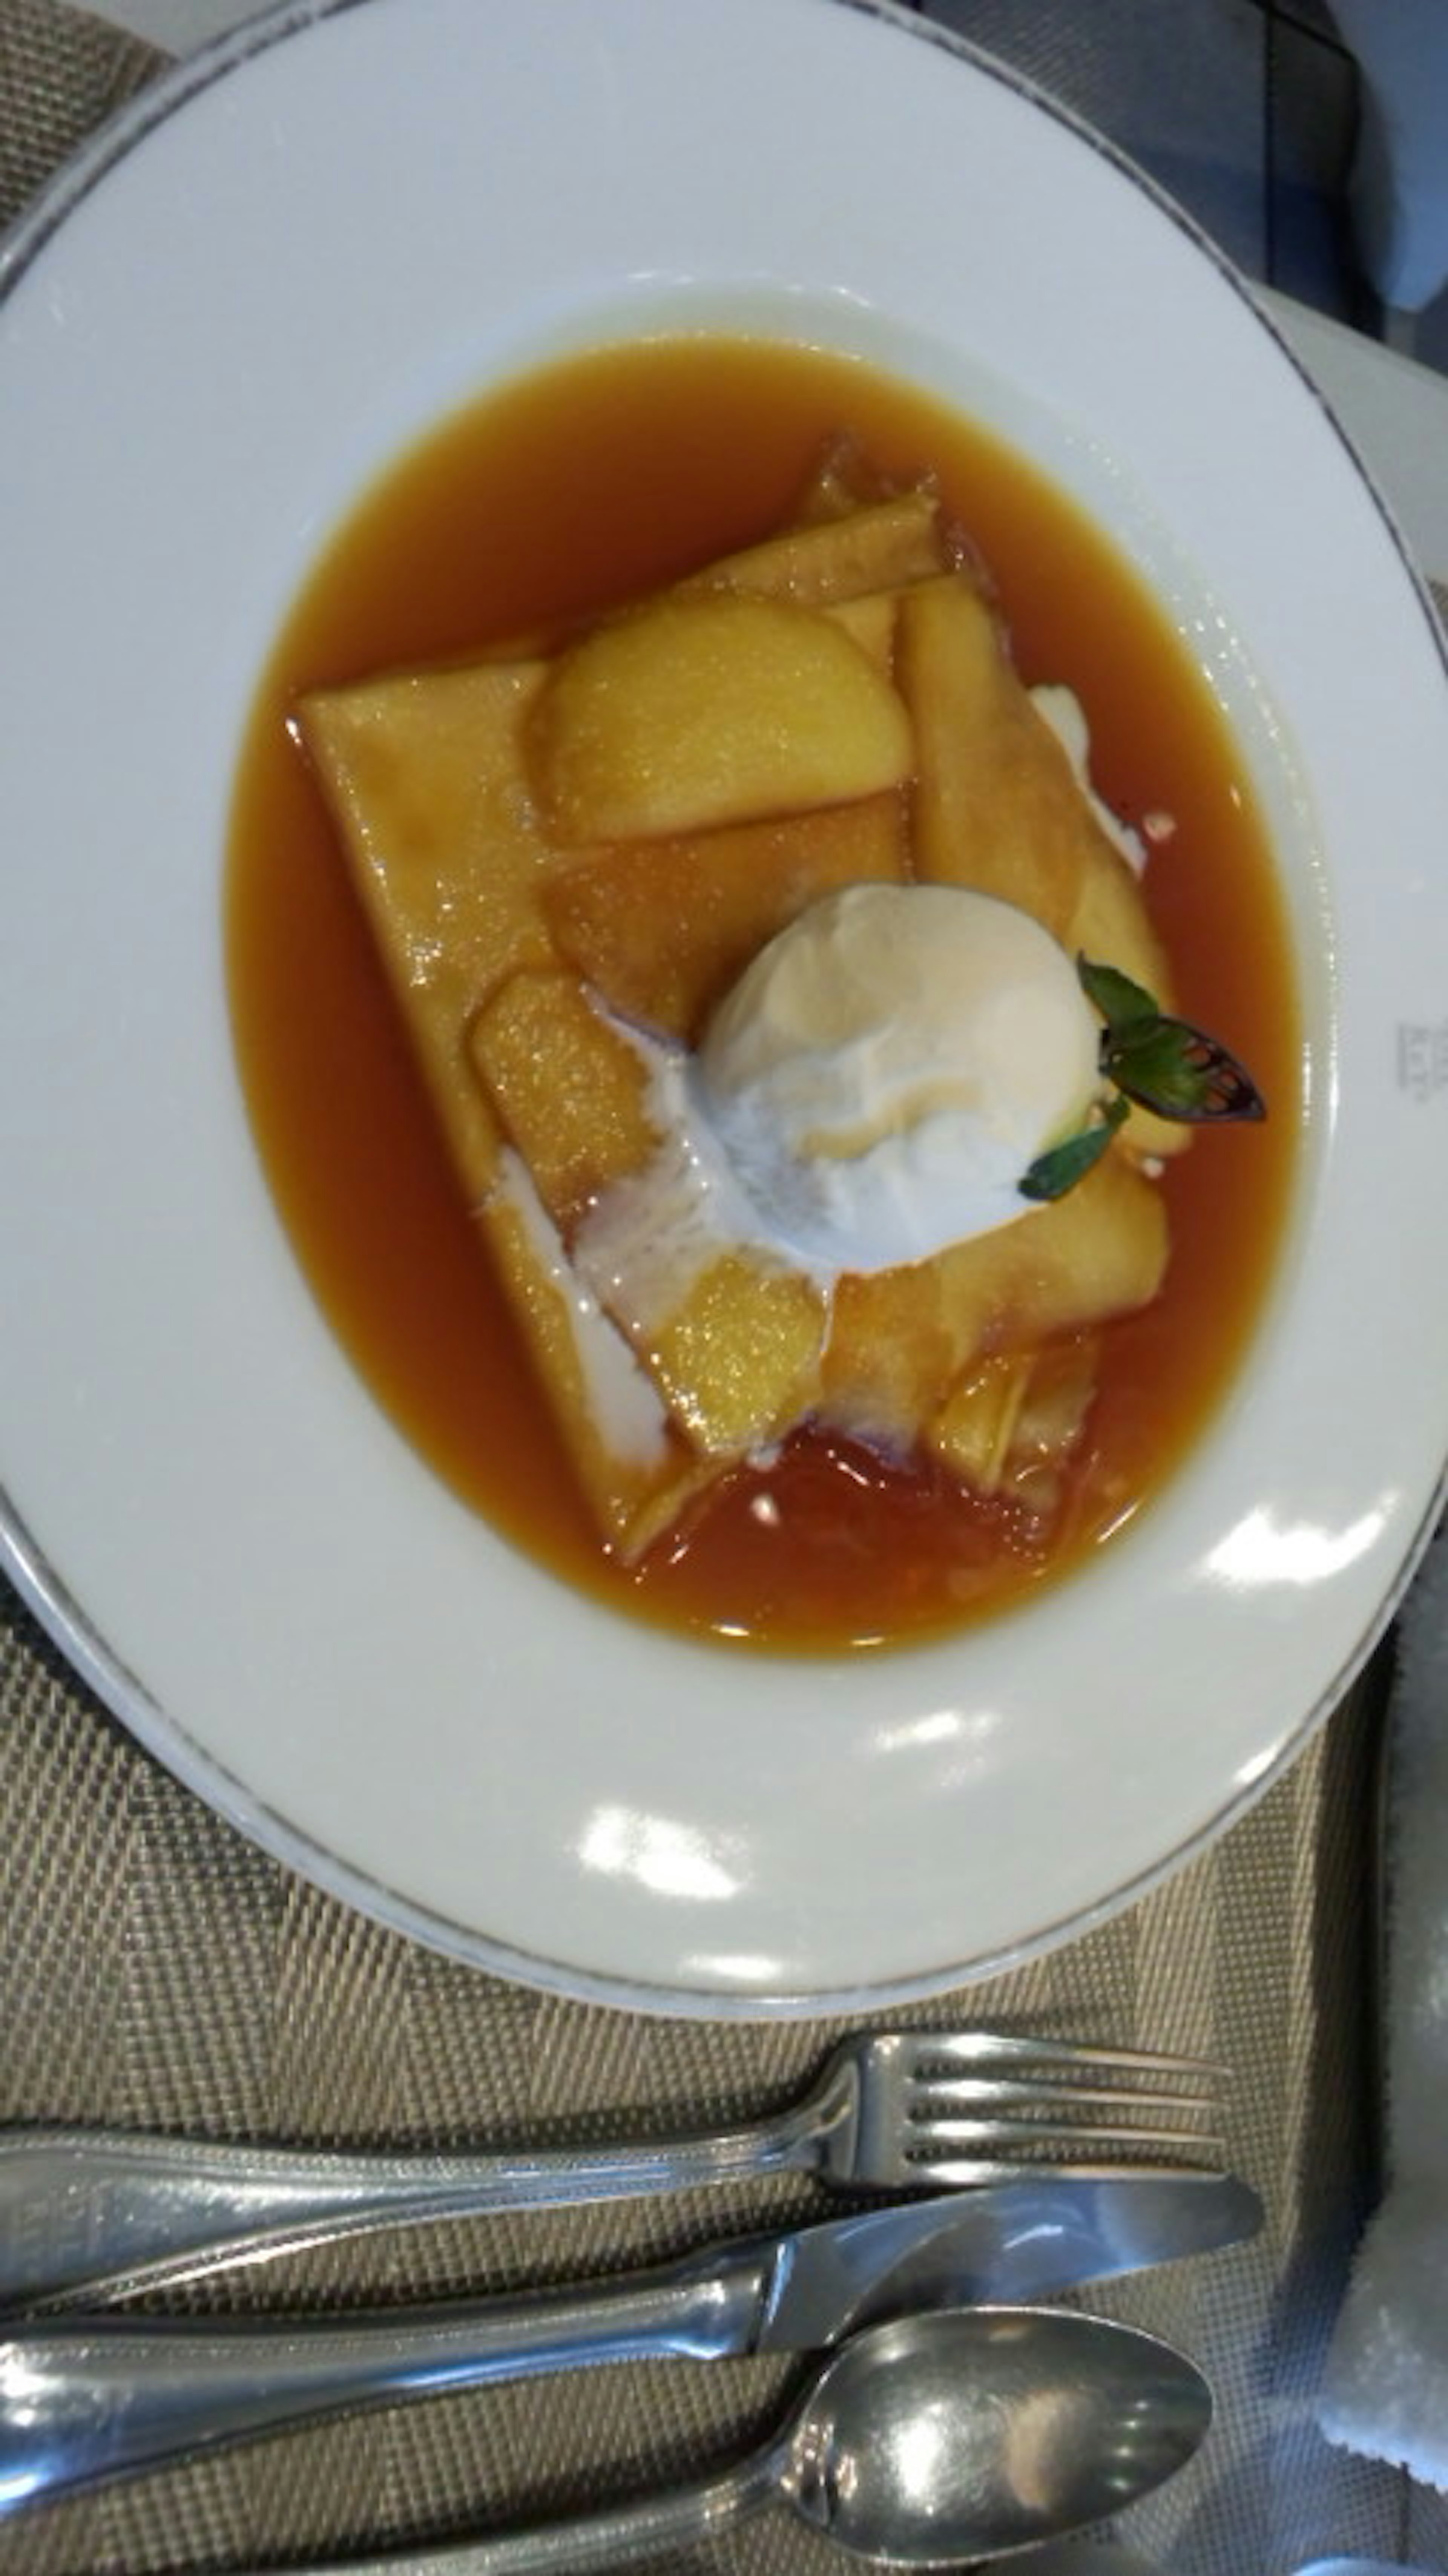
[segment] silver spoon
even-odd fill
[[[776,2501],[848,2552],[887,2566],[921,2566],[1004,2555],[1114,2514],[1171,2476],[1196,2450],[1211,2423],[1211,2392],[1196,2366],[1169,2346],[1131,2327],[1069,2311],[1040,2308],[981,2308],[913,2316],[861,2333],[828,2360],[775,2440],[722,2476],[647,2500],[497,2536],[309,2569],[309,2576],[580,2576],[696,2547]]]

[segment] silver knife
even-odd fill
[[[586,2288],[369,2314],[286,2319],[126,2317],[42,2320],[0,2343],[0,2511],[173,2458],[197,2448],[379,2403],[590,2364],[671,2356],[704,2359],[821,2349],[863,2326],[916,2310],[978,2302],[1025,2302],[1085,2282],[1226,2246],[1255,2234],[1263,2212],[1253,2192],[1233,2178],[1184,2170],[1133,2170],[1119,2178],[1030,2180],[920,2199],[777,2235],[718,2244],[681,2262]]]

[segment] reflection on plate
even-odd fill
[[[7,565],[3,1062],[8,1185],[0,1439],[10,1565],[62,1644],[144,1743],[250,1833],[352,1900],[469,1958],[570,1991],[700,2014],[823,2009],[941,1987],[1085,1923],[1195,1846],[1280,1767],[1368,1648],[1407,1573],[1438,1495],[1448,1405],[1441,997],[1434,974],[1446,924],[1425,823],[1448,804],[1448,689],[1428,618],[1387,522],[1318,400],[1212,253],[1097,144],[982,62],[890,11],[823,0],[563,0],[505,23],[461,0],[362,0],[275,14],[149,93],[62,184],[11,248],[0,306],[0,553]],[[1277,1289],[1233,1399],[1170,1492],[1091,1573],[992,1628],[870,1662],[752,1661],[640,1630],[519,1558],[435,1479],[372,1404],[308,1296],[257,1166],[230,1048],[218,895],[239,730],[273,635],[328,530],[374,473],[453,403],[551,353],[681,322],[784,333],[876,359],[1015,439],[1147,569],[1230,713],[1278,846],[1308,1025],[1301,1188]]]

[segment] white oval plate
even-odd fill
[[[564,0],[504,11],[469,0],[355,0],[276,12],[149,93],[66,177],[11,245],[0,282],[0,460],[3,1227],[0,1435],[8,1563],[58,1641],[142,1742],[251,1835],[361,1907],[483,1965],[573,1993],[700,2015],[866,2008],[1001,1964],[1123,1902],[1235,1813],[1300,1744],[1379,1633],[1435,1509],[1448,1434],[1445,988],[1448,684],[1425,604],[1380,507],[1310,386],[1214,254],[1104,148],[996,71],[888,9],[823,0]],[[1235,714],[1278,837],[1311,1034],[1302,1181],[1287,1259],[1237,1391],[1174,1486],[1090,1572],[984,1632],[870,1661],[768,1662],[660,1638],[568,1592],[468,1514],[383,1420],[316,1312],[269,1202],[240,1097],[223,996],[222,844],[239,732],[267,646],[324,536],[377,468],[453,402],[542,354],[681,315],[802,332],[875,355],[992,418],[1084,497],[1150,568]]]

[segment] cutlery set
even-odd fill
[[[703,2486],[533,2530],[365,2563],[414,2576],[630,2565],[702,2539],[771,2501],[789,2507],[848,2552],[886,2564],[973,2563],[1097,2522],[1174,2473],[1203,2439],[1211,2395],[1192,2363],[1135,2329],[1033,2303],[1098,2280],[1224,2247],[1253,2235],[1262,2212],[1251,2190],[1224,2172],[1213,2071],[1199,2062],[989,2033],[898,2032],[858,2038],[837,2051],[808,2097],[759,2125],[659,2144],[486,2155],[294,2151],[104,2131],[35,2129],[0,2135],[0,2506],[5,2512],[246,2436],[449,2389],[628,2360],[794,2353],[828,2356],[787,2424],[752,2460]],[[116,2296],[205,2276],[287,2248],[480,2212],[647,2195],[786,2171],[809,2172],[840,2191],[912,2193],[782,2232],[727,2240],[668,2264],[576,2287],[365,2313],[206,2317],[108,2310]],[[1053,2427],[1047,2456],[1015,2437],[1046,2406]]]

